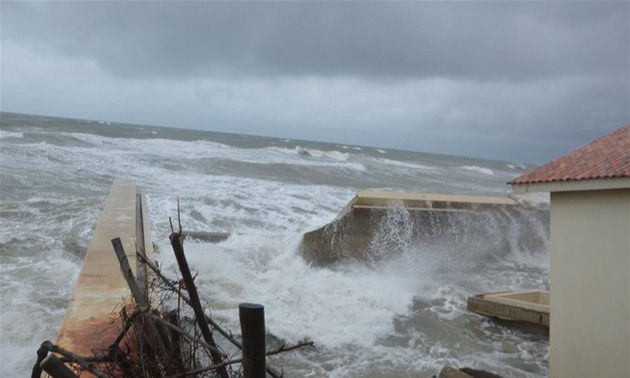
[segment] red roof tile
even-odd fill
[[[629,124],[606,135],[592,142],[546,164],[528,171],[511,182],[512,185],[586,180],[620,178],[630,178],[630,124]]]

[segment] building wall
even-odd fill
[[[550,365],[552,378],[607,377],[630,377],[630,189],[559,192],[551,193],[551,301],[550,340],[551,354]]]

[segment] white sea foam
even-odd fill
[[[390,166],[401,167],[415,170],[428,171],[433,171],[439,168],[433,167],[426,165],[422,164],[405,162],[401,161],[384,158],[379,158],[375,160],[380,164],[384,164]]]
[[[335,150],[329,151],[299,147],[293,149],[278,147],[267,147],[260,149],[245,149],[234,147],[224,144],[205,140],[189,141],[180,141],[157,138],[145,139],[112,138],[95,135],[74,133],[73,137],[94,144],[106,144],[110,146],[116,145],[124,151],[159,155],[164,155],[168,157],[176,156],[183,160],[197,161],[201,159],[213,159],[230,160],[247,163],[258,164],[262,162],[266,164],[287,164],[301,166],[333,166],[344,167],[348,169],[362,171],[366,168],[361,164],[347,162],[349,154]],[[305,155],[319,158],[317,159],[304,159]]]
[[[16,261],[12,262],[3,261],[1,284],[3,293],[1,303],[2,315],[0,319],[2,336],[0,342],[0,377],[26,376],[35,362],[35,352],[40,343],[46,340],[55,340],[59,328],[64,316],[71,287],[68,283],[72,283],[76,280],[79,268],[74,262],[64,259],[61,250],[50,250],[43,260]],[[18,277],[28,277],[27,281],[15,279]]]
[[[264,151],[254,150],[258,155],[263,154],[268,158],[276,159],[275,162],[296,164],[297,165],[325,165],[328,163],[324,160],[310,160],[304,161],[293,159],[296,155],[300,157],[314,157],[329,160],[328,165],[331,162],[343,162],[347,161],[350,153],[333,150],[327,151],[317,149],[305,148],[301,146],[297,146],[293,149],[281,147],[272,146],[261,149]],[[287,159],[288,155],[292,159]]]
[[[494,176],[495,173],[491,169],[483,167],[475,166],[461,166],[460,169],[473,172],[481,173],[487,175]]]
[[[104,144],[113,144],[116,138],[107,138],[99,135],[84,133],[71,133],[68,135],[75,139],[85,142],[89,144],[99,145]]]
[[[22,132],[16,132],[12,131],[0,130],[0,139],[11,138],[22,138],[24,137],[24,133]]]
[[[527,167],[523,164],[515,164],[509,163],[511,164],[506,164],[506,167],[513,170],[525,170]]]
[[[210,294],[210,302],[220,305],[221,309],[213,311],[214,316],[226,319],[233,329],[238,329],[238,303],[253,302],[266,305],[267,327],[272,334],[289,342],[297,342],[306,338],[311,339],[319,345],[332,348],[350,344],[371,347],[378,338],[392,331],[392,320],[395,315],[406,313],[415,293],[398,275],[385,275],[381,272],[358,268],[347,271],[335,271],[325,268],[319,269],[311,267],[296,255],[296,241],[294,237],[277,238],[270,235],[245,235],[239,234],[218,245],[190,244],[186,246],[191,263],[199,270],[198,280],[203,291]]]

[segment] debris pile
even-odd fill
[[[172,279],[165,276],[157,264],[151,261],[140,251],[136,252],[138,260],[149,272],[143,282],[135,277],[119,238],[112,239],[112,244],[120,264],[121,271],[129,287],[131,293],[111,316],[110,326],[119,328],[118,335],[106,350],[94,350],[92,356],[80,356],[48,341],[42,343],[37,353],[38,357],[32,372],[32,378],[39,378],[44,371],[54,378],[74,378],[86,376],[135,378],[140,377],[217,377],[226,378],[245,377],[284,376],[281,372],[266,364],[266,356],[282,353],[304,347],[313,347],[313,343],[309,341],[290,346],[281,345],[274,350],[267,351],[265,340],[264,309],[262,305],[245,303],[239,306],[242,335],[239,339],[224,329],[209,316],[203,306],[184,253],[181,223],[178,232],[174,232],[171,225],[170,241],[178,263],[181,277]],[[214,341],[216,332],[221,338],[221,342]]]

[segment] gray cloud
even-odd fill
[[[113,2],[53,2],[4,6],[3,21],[11,23],[2,35],[51,47],[65,54],[95,59],[105,70],[121,76],[163,76],[192,77],[212,75],[288,75],[347,76],[395,78],[452,77],[475,79],[520,80],[552,75],[589,73],[614,74],[628,69],[628,2],[289,2]]]
[[[100,2],[1,2],[2,72],[2,110],[9,110],[168,125],[363,144],[541,163],[630,121],[630,4],[625,1],[571,1],[353,2],[127,2],[106,1]]]

